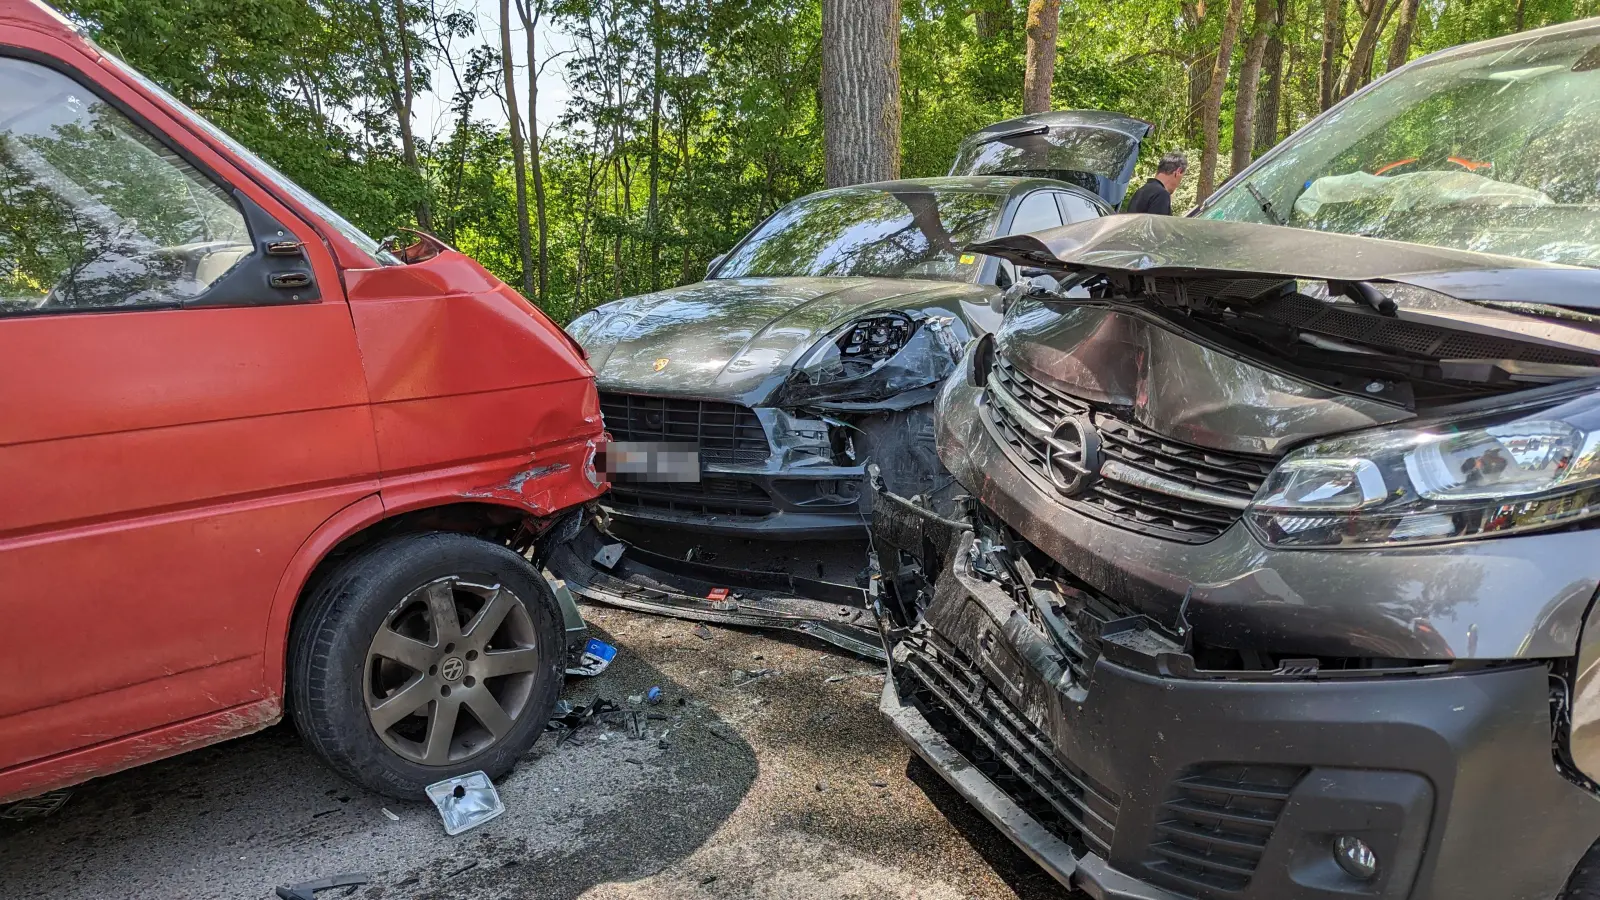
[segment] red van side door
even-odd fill
[[[312,228],[136,92],[108,77],[74,49],[45,37],[7,34],[6,42],[33,43],[31,58],[0,49],[0,771],[271,696],[278,688],[264,684],[264,655],[269,607],[290,559],[315,528],[343,507],[376,491],[377,461],[366,387],[352,321],[332,259]],[[38,61],[40,52],[72,65]]]

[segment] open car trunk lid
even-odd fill
[[[1096,110],[1069,110],[1028,115],[992,124],[961,142],[950,176],[1004,175],[1051,178],[1079,185],[1098,194],[1113,206],[1119,206],[1126,194],[1143,139],[1151,129],[1150,123],[1128,116]]]

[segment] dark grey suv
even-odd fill
[[[939,456],[970,497],[942,507],[882,491],[875,507],[880,619],[892,657],[883,710],[920,754],[1060,880],[1100,898],[1477,898],[1496,899],[1600,896],[1600,668],[1600,528],[1600,19],[1453,50],[1410,65],[1340,105],[1238,176],[1191,218],[1115,217],[974,248],[1058,276],[1060,288],[1017,297],[1000,329],[968,352],[936,403]]]

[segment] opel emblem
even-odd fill
[[[660,372],[666,368],[670,362],[670,358],[663,357],[655,359],[653,368],[655,372]]]
[[[1101,443],[1099,434],[1084,417],[1068,416],[1057,423],[1046,441],[1047,447],[1046,469],[1051,482],[1062,495],[1071,496],[1080,493],[1098,479],[1101,461]]]
[[[449,657],[442,662],[440,666],[440,674],[443,679],[447,681],[453,682],[457,680],[462,676],[464,669],[464,662],[458,657]]]

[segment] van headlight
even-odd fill
[[[1269,476],[1248,511],[1248,522],[1271,545],[1289,547],[1323,547],[1448,541],[1546,528],[1600,514],[1600,395],[1592,394],[1542,408],[1421,428],[1392,428],[1315,443],[1290,452]]]

